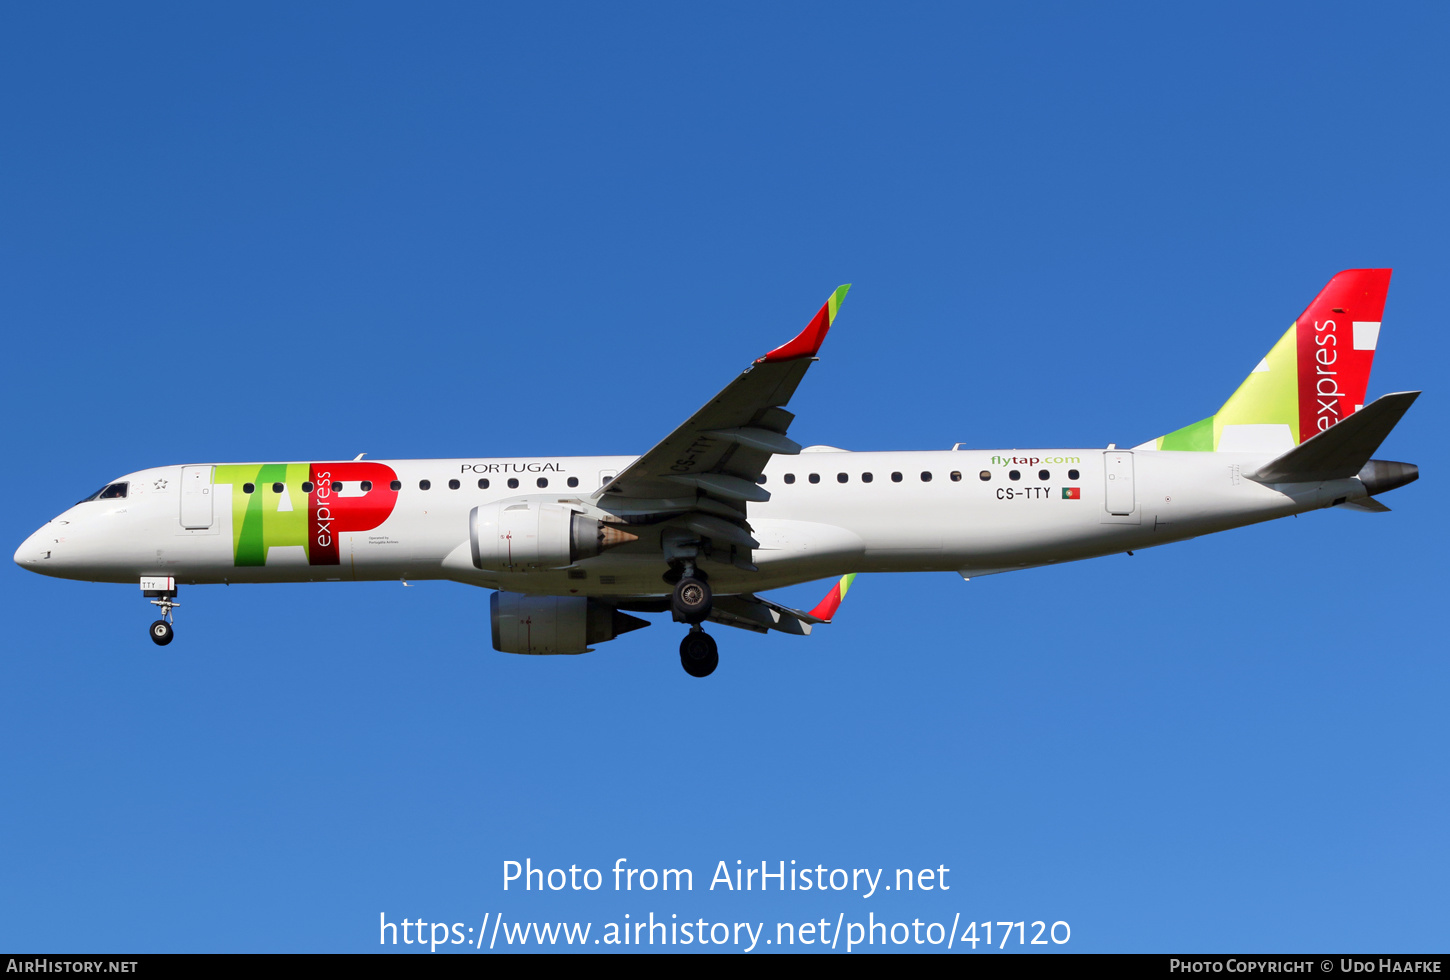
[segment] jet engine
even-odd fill
[[[584,597],[535,596],[509,592],[493,592],[490,602],[492,640],[495,650],[507,653],[537,655],[577,654],[588,652],[590,644],[609,641],[624,633],[650,625],[648,621],[626,614],[595,600]]]
[[[562,568],[616,546],[637,540],[637,536],[616,526],[576,512],[567,505],[540,501],[520,500],[475,507],[469,517],[473,565],[479,569],[487,571],[520,572]]]

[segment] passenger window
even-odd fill
[[[431,487],[431,481],[424,479],[419,481],[419,490],[429,490]]]
[[[249,495],[255,492],[255,485],[252,483],[245,483],[243,486],[243,492]]]
[[[930,482],[932,479],[932,474],[928,471],[923,471],[920,476],[922,482]]]
[[[1038,477],[1040,481],[1046,481],[1050,480],[1050,472],[1046,469],[1038,471]]]
[[[478,488],[484,490],[488,489],[490,485],[490,481],[486,478],[480,478],[477,482]]]
[[[790,473],[784,474],[784,482],[787,484],[794,484],[795,480],[795,475]]]
[[[401,489],[401,481],[395,480],[390,482],[390,489],[395,492],[400,491]]]
[[[282,494],[285,488],[283,483],[278,482],[272,484],[272,490],[274,494]]]
[[[818,484],[820,479],[819,474],[811,473],[808,477],[809,482],[812,484]]]
[[[1021,475],[1019,471],[1014,469],[1009,471],[1008,476],[1009,480],[1015,482],[1019,480]]]
[[[950,473],[950,478],[952,482],[960,482],[962,478],[962,473],[958,471],[954,471]]]
[[[982,470],[979,474],[979,479],[984,482],[990,481],[991,477],[990,471],[986,470]]]
[[[575,488],[579,485],[579,481],[577,477],[569,477],[567,481],[567,486],[570,488]]]
[[[902,482],[903,476],[901,472],[893,472],[891,475],[892,482],[898,483]]]
[[[1078,470],[1074,469],[1068,470],[1068,478],[1074,481],[1078,480],[1080,475]]]
[[[367,493],[371,491],[372,487],[371,481],[361,481],[360,487],[363,493]]]
[[[450,490],[456,490],[460,489],[461,485],[460,481],[457,479],[450,479],[448,485]]]
[[[848,475],[843,472],[842,473],[838,473],[837,477],[838,483],[844,484],[848,482]]]
[[[541,477],[536,480],[536,484],[538,488],[542,489],[547,488],[548,484],[548,479]]]
[[[515,489],[519,487],[519,482],[517,478],[510,478],[508,481],[508,487],[511,489]]]
[[[766,476],[762,474],[762,475],[757,478],[756,483],[759,485],[764,485],[766,482]]]
[[[873,474],[869,472],[866,472],[861,475],[861,481],[864,483],[871,483],[873,480]]]
[[[331,485],[331,490],[336,493],[340,493],[343,488],[343,482],[333,482]]]
[[[302,484],[302,491],[309,494],[313,492],[315,485],[310,481],[304,481]]]

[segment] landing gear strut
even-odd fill
[[[149,634],[153,642],[159,646],[164,646],[170,643],[174,637],[173,610],[181,604],[176,601],[177,592],[172,579],[162,579],[155,584],[169,585],[169,588],[148,589],[144,587],[149,584],[143,580],[143,596],[150,599],[151,603],[160,608],[162,617],[151,624]]]
[[[715,670],[719,661],[717,642],[698,626],[694,626],[685,636],[680,645],[680,659],[684,670],[693,677],[706,677]]]
[[[695,626],[705,621],[710,615],[713,605],[712,591],[705,581],[688,574],[678,582],[672,595],[671,608],[675,620]]]

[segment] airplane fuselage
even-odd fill
[[[136,583],[142,576],[172,576],[180,584],[444,579],[526,594],[639,597],[669,594],[662,541],[678,523],[660,515],[662,501],[649,501],[649,518],[635,518],[629,499],[590,496],[635,457],[602,456],[166,466],[130,473],[110,485],[125,484],[125,496],[82,501],[39,529],[16,553],[16,562],[41,574],[92,581]],[[855,572],[955,571],[969,577],[1143,548],[1367,497],[1360,479],[1269,486],[1244,477],[1270,459],[1262,454],[1077,449],[896,452],[807,451],[771,459],[761,484],[771,499],[746,505],[749,527],[759,546],[749,552],[753,570],[705,553],[699,564],[717,594],[753,592]],[[478,568],[469,540],[476,507],[515,501],[556,502],[593,517],[622,522],[639,540],[563,566],[508,570]],[[695,504],[695,495],[681,490],[680,512]]]

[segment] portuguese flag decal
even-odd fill
[[[1062,499],[1080,499],[1080,487],[1064,487],[1062,490]]]

